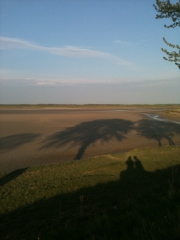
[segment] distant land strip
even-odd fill
[[[24,109],[45,108],[123,108],[128,107],[132,108],[136,107],[140,107],[159,108],[157,107],[179,108],[180,106],[180,104],[0,104],[0,109]]]

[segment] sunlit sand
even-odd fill
[[[57,163],[75,159],[82,159],[99,155],[127,151],[134,148],[151,147],[171,145],[180,145],[180,124],[164,123],[158,121],[153,125],[151,130],[151,120],[141,113],[157,114],[159,110],[147,108],[148,109],[129,108],[122,111],[98,109],[61,109],[57,110],[53,109],[37,110],[1,110],[0,152],[1,157],[0,164],[0,172],[9,172],[16,169],[38,165]]]

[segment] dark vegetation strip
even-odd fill
[[[0,108],[2,109],[9,108],[7,109],[15,108],[19,109],[28,108],[45,108],[49,107],[56,108],[93,108],[114,108],[118,107],[122,108],[127,107],[164,107],[180,107],[180,104],[0,104]]]

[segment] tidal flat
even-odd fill
[[[0,129],[0,172],[7,173],[22,168],[40,165],[59,163],[71,160],[79,160],[101,155],[125,152],[134,149],[147,147],[176,146],[180,146],[180,125],[172,122],[158,121],[151,119],[143,113],[157,115],[180,122],[180,115],[170,114],[170,107],[164,106],[115,106],[107,105],[103,106],[99,105],[95,106],[48,106],[20,106],[6,107],[1,108],[0,113],[1,128]]]

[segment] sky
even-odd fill
[[[169,43],[178,44],[180,37],[179,29],[166,29],[164,25],[172,22],[167,19],[155,20],[156,12],[153,6],[156,0],[128,0],[9,0],[0,0],[0,104],[39,104],[43,103],[50,104],[151,104],[180,103],[180,71],[175,64],[164,60],[165,53],[161,52],[162,47],[168,49],[162,38],[166,38]]]

